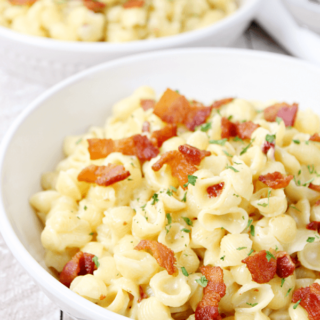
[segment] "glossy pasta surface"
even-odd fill
[[[95,267],[93,273],[75,276],[69,289],[108,310],[136,320],[198,319],[196,313],[206,283],[200,270],[200,266],[213,266],[222,268],[226,292],[219,303],[219,312],[226,320],[283,320],[308,320],[308,314],[302,306],[291,301],[295,290],[320,282],[320,237],[318,232],[307,226],[320,220],[320,193],[315,186],[320,185],[320,143],[308,139],[320,130],[320,118],[310,110],[298,111],[293,126],[286,126],[280,116],[274,121],[266,121],[264,110],[276,103],[234,99],[212,110],[204,122],[191,131],[182,124],[177,124],[177,135],[163,142],[158,155],[149,161],[141,161],[135,156],[114,152],[101,159],[91,160],[87,139],[122,139],[141,134],[151,139],[152,132],[165,128],[167,124],[153,112],[153,108],[143,110],[141,101],[159,100],[152,88],[140,87],[132,95],[114,104],[112,116],[108,118],[104,127],[91,127],[86,134],[66,137],[63,146],[66,158],[59,163],[54,171],[42,174],[41,182],[44,190],[32,196],[30,202],[45,226],[40,239],[46,251],[45,263],[58,274],[62,272],[66,264],[80,251],[93,255]],[[276,275],[266,283],[256,283],[243,260],[265,250],[272,255],[282,251],[287,253],[295,263],[295,272],[284,279]],[[167,163],[157,172],[152,167],[166,152],[173,151],[186,144],[209,153],[203,158],[193,174],[188,176],[188,183],[182,186],[172,174],[172,168]],[[122,165],[131,176],[107,186],[79,181],[79,173],[89,165],[104,166],[109,164]],[[173,252],[177,273],[169,274],[150,250],[135,250],[141,240],[155,240]],[[222,138],[222,118],[238,124],[251,122],[256,125],[250,139],[237,136]],[[261,181],[261,177],[276,172],[293,178],[286,187],[272,188]],[[266,141],[274,145],[269,150],[264,149]],[[210,197],[209,190],[213,185],[215,190]],[[148,130],[143,129],[148,121]]]
[[[37,36],[53,38],[58,40],[96,42],[100,41],[117,42],[123,42],[169,36],[206,27],[235,12],[237,5],[235,0],[111,0],[0,0],[0,25],[21,33]]]

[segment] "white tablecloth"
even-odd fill
[[[0,320],[70,320],[71,318],[61,312],[58,307],[43,294],[12,255],[0,234]],[[0,70],[0,141],[12,122],[23,109],[35,98],[47,89],[46,86],[17,78],[15,75],[6,74],[4,71]],[[245,48],[253,50],[261,50],[279,53],[286,54],[271,38],[260,29],[257,25],[253,24],[247,31],[233,46],[237,48]]]

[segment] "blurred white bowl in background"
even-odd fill
[[[273,99],[290,103],[299,101],[301,109],[312,108],[320,114],[320,68],[297,59],[274,54],[234,49],[209,49],[197,48],[155,52],[116,60],[93,68],[62,82],[45,93],[26,108],[7,133],[0,148],[0,229],[5,241],[18,261],[45,293],[62,309],[78,319],[95,320],[123,320],[128,319],[100,307],[79,296],[57,281],[51,274],[44,261],[44,251],[39,237],[43,227],[29,204],[29,197],[40,190],[40,173],[52,170],[63,156],[61,146],[65,136],[84,133],[91,125],[103,125],[107,116],[111,114],[112,104],[131,94],[140,85],[150,85],[160,95],[168,87],[178,89],[188,97],[207,103],[216,99],[232,96],[258,100],[268,100]]]
[[[225,46],[229,45],[237,39],[247,27],[257,11],[260,0],[239,0],[239,9],[232,15],[206,28],[181,34],[174,36],[149,40],[143,40],[124,43],[114,43],[102,42],[96,43],[74,42],[66,42],[45,38],[36,37],[22,34],[0,26],[0,68],[16,73],[18,75],[27,79],[32,79],[45,84],[53,84],[67,77],[91,66],[117,58],[137,53],[172,48],[208,46]]]
[[[283,0],[285,4],[289,10],[293,15],[299,24],[307,27],[311,30],[320,34],[320,0],[319,2],[308,0]]]

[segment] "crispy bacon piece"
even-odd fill
[[[203,298],[199,303],[196,309],[195,314],[195,320],[221,320],[222,318],[220,314],[219,315],[218,305],[220,301],[226,293],[226,286],[223,280],[223,271],[220,267],[202,266],[200,269],[201,273],[205,276],[208,281],[207,285],[203,291]]]
[[[13,5],[31,5],[35,3],[36,2],[38,1],[36,0],[9,0],[9,2]]]
[[[124,165],[109,164],[106,166],[102,166],[90,165],[81,171],[78,176],[78,181],[86,182],[91,183],[95,183],[101,186],[108,186],[112,184],[123,180],[130,176],[130,172],[125,170]]]
[[[188,182],[188,175],[192,175],[194,172],[198,170],[197,168],[186,160],[183,154],[176,150],[172,150],[174,151],[169,151],[163,154],[159,160],[155,163],[153,164],[152,169],[155,171],[159,171],[162,167],[164,164],[168,164],[171,168],[171,172],[172,176],[177,178],[181,187],[184,188],[183,186]]]
[[[227,99],[222,99],[214,102],[211,107],[211,108],[216,109],[222,108],[220,107],[231,102],[235,99],[233,98],[225,98]]]
[[[290,105],[286,103],[279,103],[265,109],[264,112],[264,117],[266,121],[272,122],[276,121],[277,117],[281,118],[284,122],[286,127],[287,126],[293,126],[295,121],[298,110],[298,104],[294,103],[293,105]]]
[[[156,260],[160,266],[166,269],[169,275],[172,275],[178,271],[176,267],[174,265],[176,262],[173,251],[164,245],[156,241],[150,240],[141,240],[137,246],[134,248],[137,250],[150,250],[153,256]]]
[[[199,103],[195,102],[194,101],[191,105],[186,98],[175,91],[167,89],[161,98],[155,106],[154,113],[164,121],[168,123],[175,124],[184,124],[189,130],[194,131],[195,127],[200,125],[204,123],[212,111],[212,107],[206,107]]]
[[[142,132],[150,132],[150,123],[147,121],[146,120],[143,124],[142,128]]]
[[[217,197],[222,193],[224,186],[224,182],[221,182],[221,183],[211,186],[207,188],[207,191],[209,198],[216,197]]]
[[[266,250],[263,250],[259,252],[242,260],[242,262],[246,264],[252,276],[253,281],[254,281],[260,284],[269,282],[275,276],[277,268],[277,260],[273,258],[271,258],[268,263],[267,257],[267,253]]]
[[[97,268],[92,260],[94,257],[94,255],[88,253],[84,253],[80,251],[68,262],[67,262],[62,271],[60,275],[60,277],[59,281],[66,286],[69,287],[71,283],[77,276],[89,274],[93,274],[93,271]]]
[[[211,152],[203,150],[199,150],[198,148],[186,144],[184,145],[180,145],[178,149],[184,156],[186,160],[190,163],[194,165],[200,165],[201,161],[206,157],[210,156],[211,154]]]
[[[177,126],[174,124],[170,124],[159,130],[152,132],[151,137],[151,142],[156,146],[159,148],[160,148],[165,141],[175,136],[177,136]]]
[[[285,176],[279,172],[276,171],[276,172],[265,174],[267,175],[260,175],[258,179],[260,181],[267,185],[269,187],[273,189],[278,189],[287,187],[292,179],[293,179],[293,176],[291,175]]]
[[[276,273],[280,278],[285,278],[290,276],[294,273],[295,267],[295,265],[288,253],[282,251],[276,253],[277,262],[277,266]]]
[[[265,141],[262,147],[262,152],[265,154],[269,153],[268,152],[271,148],[274,149],[275,149],[275,143],[273,142],[269,143],[271,142]]]
[[[153,109],[155,106],[155,100],[151,99],[141,99],[140,101],[141,107],[142,107],[144,111],[151,109]]]
[[[317,185],[310,183],[308,187],[309,188],[315,191],[320,192],[320,185]]]
[[[127,9],[132,8],[136,8],[143,7],[144,5],[144,0],[128,0],[127,2],[123,4],[123,8]]]
[[[268,261],[267,256],[267,251],[263,250],[258,253],[248,257],[241,261],[246,264],[252,276],[253,281],[261,284],[266,283],[273,279],[276,273],[280,278],[285,278],[293,274],[295,269],[295,265],[288,253],[281,251],[276,253],[274,250],[270,250],[270,252],[273,256]]]
[[[317,133],[316,133],[310,137],[309,140],[310,141],[320,142],[320,135]]]
[[[222,139],[227,138],[238,136],[242,139],[251,139],[252,134],[260,125],[254,123],[250,121],[245,122],[241,123],[238,122],[234,123],[229,120],[228,119],[223,117],[221,120],[221,131],[222,129],[221,135]]]
[[[300,305],[306,310],[308,314],[308,318],[311,320],[319,320],[320,318],[320,286],[318,283],[314,283],[310,286],[305,288],[301,288],[295,291],[292,298],[292,303],[296,303],[300,300],[301,300]]]
[[[315,221],[311,222],[305,227],[309,230],[314,230],[319,232],[320,234],[320,221]]]
[[[106,5],[103,3],[97,0],[83,0],[83,4],[90,10],[96,13],[101,12],[105,9]]]
[[[129,155],[136,156],[141,161],[150,160],[158,155],[159,151],[146,136],[138,134],[127,138],[118,140],[106,139],[88,139],[89,146],[88,148],[90,155],[90,159],[93,160],[99,159],[107,157],[110,153],[115,152],[120,152],[125,155]]]
[[[320,204],[320,199],[316,201],[315,206],[319,206]]]
[[[139,284],[139,288],[140,298],[138,299],[138,303],[140,303],[143,299],[147,299],[148,297],[149,296],[145,293],[144,293],[143,289]]]

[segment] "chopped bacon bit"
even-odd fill
[[[264,250],[260,251],[260,252],[248,257],[241,261],[246,264],[252,276],[253,281],[254,281],[260,284],[269,282],[275,276],[277,269],[277,260],[271,257],[271,258],[268,263],[266,250]]]
[[[279,103],[265,109],[264,112],[264,117],[266,121],[272,122],[276,121],[277,117],[281,118],[284,122],[286,127],[287,126],[293,126],[295,121],[298,110],[298,104],[294,103],[293,105],[290,105],[286,103]]]
[[[118,140],[106,139],[88,139],[89,146],[88,148],[90,155],[90,159],[93,160],[99,159],[107,157],[110,153],[115,152],[120,152],[125,155],[137,156],[140,161],[150,160],[155,157],[159,154],[159,150],[155,147],[147,137],[139,134],[126,138]]]
[[[320,234],[320,221],[315,221],[311,222],[305,227],[309,230],[314,230],[319,232]]]
[[[220,267],[202,266],[200,269],[201,273],[205,276],[208,281],[207,285],[203,291],[203,296],[196,309],[195,314],[195,320],[221,320],[222,318],[220,314],[219,315],[218,305],[220,301],[226,293],[226,286],[223,280],[223,271]]]
[[[211,108],[215,109],[219,109],[220,107],[233,101],[235,99],[233,98],[225,98],[227,99],[222,99],[214,102],[211,107]]]
[[[89,274],[93,274],[93,271],[97,268],[92,260],[94,257],[94,255],[88,253],[84,253],[80,251],[68,262],[67,262],[63,269],[63,271],[61,272],[59,281],[66,286],[69,287],[71,283],[77,276]]]
[[[315,204],[313,205],[318,206],[320,205],[320,199],[318,200],[317,200]]]
[[[271,142],[265,141],[262,147],[262,152],[265,154],[269,153],[268,152],[271,148],[275,149],[275,143],[273,142],[269,143]]]
[[[159,148],[160,148],[165,141],[175,136],[177,136],[177,126],[174,124],[170,124],[159,130],[152,132],[151,136],[151,140],[153,144]]]
[[[293,175],[289,175],[286,177],[282,174],[281,173],[276,171],[276,172],[265,174],[267,175],[260,175],[258,179],[260,181],[267,185],[269,187],[273,189],[278,189],[287,187],[292,179],[293,179]]]
[[[99,300],[103,300],[107,297],[106,296],[101,294],[100,298],[99,299]]]
[[[223,117],[221,120],[221,129],[222,131],[221,136],[224,140],[224,138],[228,138],[238,136],[242,139],[251,139],[252,134],[260,125],[254,123],[250,121],[245,122],[241,123],[238,122],[234,123],[227,119],[227,118]]]
[[[173,275],[174,274],[178,271],[176,267],[174,265],[176,262],[175,256],[173,251],[164,245],[156,241],[152,240],[141,240],[137,246],[133,249],[140,250],[150,250],[153,256],[156,260],[160,266],[166,269],[169,275]]]
[[[297,256],[290,256],[292,261],[295,265],[296,270],[297,268],[301,267],[301,264]]]
[[[189,103],[185,97],[174,91],[168,88],[155,106],[154,113],[164,121],[168,123],[175,124],[184,124],[189,130],[194,131],[195,127],[200,125],[204,123],[212,111],[212,107],[206,107],[199,103],[195,102],[192,104]]]
[[[87,8],[88,9],[96,13],[103,12],[106,6],[105,3],[103,3],[97,0],[83,0],[83,3]]]
[[[219,195],[221,194],[224,187],[224,182],[221,182],[221,183],[211,186],[207,188],[207,191],[209,198],[221,196]]]
[[[320,185],[317,185],[310,183],[308,187],[313,190],[319,192],[320,192]]]
[[[130,176],[130,172],[125,170],[124,165],[109,164],[106,166],[102,166],[90,165],[81,171],[78,176],[78,181],[81,181],[91,183],[95,183],[101,186],[108,186],[112,184],[123,180]]]
[[[9,2],[13,5],[31,5],[35,3],[36,2],[38,1],[36,0],[9,0]]]
[[[140,303],[143,299],[147,299],[148,297],[149,296],[145,293],[144,293],[143,289],[139,284],[139,288],[140,298],[138,299],[138,303]]]
[[[125,221],[124,220],[123,225],[127,225],[127,222]]]
[[[320,135],[317,133],[316,133],[310,137],[309,140],[310,141],[320,142]]]
[[[295,267],[295,265],[288,253],[282,251],[276,253],[277,263],[277,267],[276,271],[277,275],[281,278],[286,278],[290,276],[294,273]]]
[[[147,121],[146,120],[143,124],[142,128],[142,132],[150,132],[150,123]]]
[[[296,303],[300,300],[301,300],[300,305],[306,310],[308,314],[308,318],[311,320],[319,320],[320,318],[320,286],[318,283],[314,283],[310,286],[305,288],[301,288],[295,291],[292,298],[292,303]]]
[[[143,7],[144,5],[144,0],[128,0],[127,2],[123,4],[123,8],[127,9],[132,8],[136,8]]]
[[[141,99],[140,101],[141,107],[142,107],[144,111],[146,111],[150,109],[154,109],[156,103],[155,100],[151,99]]]
[[[210,156],[211,154],[211,152],[203,150],[199,150],[198,148],[186,144],[184,145],[180,145],[178,149],[184,156],[186,160],[190,163],[194,165],[200,165],[201,161],[206,157]]]

